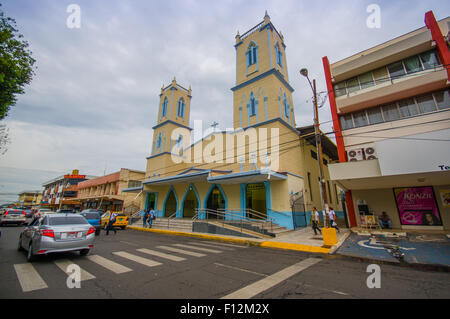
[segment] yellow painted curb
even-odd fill
[[[263,241],[261,242],[249,239],[228,238],[226,237],[215,235],[198,234],[186,232],[175,231],[156,229],[146,228],[134,226],[127,226],[127,229],[164,234],[172,235],[185,236],[189,237],[207,239],[242,244],[257,246],[267,248],[273,248],[299,251],[317,253],[321,253],[328,254],[331,249],[320,247],[299,244],[287,243],[268,241]]]
[[[263,247],[272,248],[276,248],[290,250],[302,251],[306,252],[319,253],[323,253],[328,254],[330,251],[330,249],[321,247],[289,243],[277,242],[269,241],[265,241],[259,244],[259,246]]]

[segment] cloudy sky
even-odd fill
[[[331,63],[423,26],[425,12],[432,9],[438,20],[450,14],[450,1],[378,1],[346,0],[326,1],[280,0],[225,0],[217,1],[183,0],[179,1],[123,0],[0,0],[5,15],[15,18],[18,28],[28,42],[37,62],[36,76],[3,122],[10,129],[11,141],[7,153],[0,156],[0,193],[17,192],[26,189],[40,189],[42,182],[77,168],[82,174],[97,175],[118,171],[121,167],[145,170],[146,158],[150,153],[152,138],[152,126],[155,126],[161,87],[170,83],[174,76],[182,86],[192,86],[191,122],[201,119],[206,127],[216,120],[222,130],[232,126],[232,93],[230,89],[235,85],[235,36],[238,30],[242,34],[262,20],[267,9],[272,22],[284,35],[290,84],[294,89],[294,106],[298,126],[313,124],[313,116],[310,86],[298,73],[299,68],[308,67],[312,79],[316,78],[319,91],[326,90],[321,57],[328,56]],[[381,10],[381,28],[368,28],[366,22],[369,15],[366,8],[373,3],[378,4]],[[68,6],[75,3],[81,8],[81,28],[67,28]],[[320,111],[320,119],[326,132],[331,130],[329,106],[327,102]],[[1,194],[0,203],[8,199]]]

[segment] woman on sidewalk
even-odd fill
[[[317,235],[317,229],[321,234],[321,231],[319,227],[318,228],[319,222],[319,214],[315,207],[313,207],[312,214],[312,227],[314,231],[315,235]]]
[[[330,223],[330,227],[331,227],[335,228],[340,234],[340,231],[337,225],[336,219],[336,214],[333,209],[334,208],[330,207],[329,214]]]

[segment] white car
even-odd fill
[[[25,211],[17,209],[9,209],[0,215],[0,226],[2,226],[6,224],[15,224],[20,226],[26,222],[26,215]]]

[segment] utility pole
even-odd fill
[[[317,157],[319,165],[319,187],[321,198],[321,202],[323,211],[324,221],[324,227],[327,227],[326,217],[326,213],[328,209],[327,197],[325,184],[323,178],[324,174],[322,149],[320,129],[319,130],[319,125],[318,104],[317,99],[316,82],[314,78],[312,85],[308,75],[308,70],[304,68],[300,70],[300,74],[306,77],[310,85],[313,92],[314,116],[314,122],[315,138],[317,153]]]

